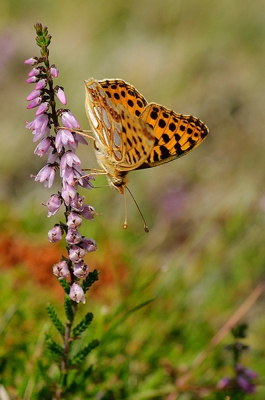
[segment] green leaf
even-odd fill
[[[76,337],[80,336],[88,327],[92,321],[93,319],[93,314],[89,312],[88,312],[81,321],[73,330],[73,336]]]
[[[82,287],[85,293],[91,286],[92,286],[94,282],[98,281],[98,279],[99,271],[95,269],[94,271],[89,273],[86,279],[83,281],[82,286]]]
[[[64,349],[57,343],[52,339],[50,335],[47,334],[45,339],[45,343],[47,347],[55,361],[59,362],[62,358],[64,355]]]
[[[71,361],[71,365],[74,366],[76,366],[82,363],[85,357],[95,348],[99,345],[99,341],[97,340],[93,340],[90,344],[86,346],[75,355]]]
[[[65,332],[65,328],[54,309],[54,307],[50,304],[49,303],[46,307],[47,312],[51,320],[56,328],[60,334],[64,337]]]

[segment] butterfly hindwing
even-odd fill
[[[150,103],[145,108],[140,117],[143,121],[151,126],[154,131],[156,140],[153,148],[148,158],[146,159],[145,166],[153,167],[173,160],[182,156],[194,149],[204,140],[208,133],[208,128],[202,121],[193,116],[178,114],[173,111],[155,103]]]
[[[96,138],[96,145],[101,153],[104,153],[105,161],[113,164],[117,170],[124,171],[129,171],[138,168],[146,159],[149,155],[154,144],[155,140],[154,134],[152,128],[147,124],[135,116],[120,103],[113,103],[114,96],[110,96],[103,89],[98,81],[91,79],[86,82],[86,109],[88,117]],[[121,90],[125,90],[122,81],[117,80],[114,85],[113,81],[108,81],[110,87],[120,87]],[[135,98],[141,96],[135,92]],[[101,165],[104,160],[101,156]]]

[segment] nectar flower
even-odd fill
[[[50,138],[44,138],[37,146],[35,150],[34,149],[34,154],[35,154],[41,157],[45,154],[46,154],[49,149],[51,145],[51,141]]]
[[[45,165],[39,172],[35,177],[35,181],[39,181],[40,183],[44,183],[44,187],[52,188],[51,187],[54,181],[55,175],[55,168],[51,166],[47,165]]]
[[[95,209],[94,208],[94,207],[87,205],[85,205],[82,212],[81,213],[82,216],[86,219],[90,220],[94,220],[94,216],[96,213]]]
[[[69,110],[67,111],[62,112],[61,116],[62,122],[64,126],[69,128],[72,129],[77,128],[75,129],[80,129],[80,125],[77,120],[72,113]]]
[[[60,241],[62,238],[62,229],[60,225],[56,224],[48,233],[48,238],[51,243],[54,243]]]
[[[59,195],[52,195],[48,201],[47,201],[46,205],[48,210],[47,215],[47,217],[49,217],[56,214],[60,207],[62,203],[62,200]]]
[[[92,239],[85,238],[79,243],[79,247],[80,246],[86,250],[86,252],[92,252],[96,250],[97,250],[97,246],[96,242]]]
[[[81,247],[77,245],[73,245],[70,247],[69,254],[69,259],[74,262],[77,263],[79,263],[84,257],[86,253],[86,250]],[[81,241],[80,243],[82,243]]]
[[[25,127],[28,129],[39,130],[44,133],[48,124],[49,120],[47,114],[43,114],[41,115],[36,117],[32,122],[28,122]]]
[[[67,226],[72,229],[75,229],[82,225],[82,218],[78,214],[74,212],[70,212],[67,218]]]
[[[66,234],[66,239],[67,243],[72,245],[74,244],[78,244],[82,239],[82,237],[77,230],[78,229],[68,229],[67,236]]]
[[[72,148],[72,149],[76,149],[78,147],[75,145],[75,141],[74,137],[70,131],[63,129],[59,129],[56,136],[55,141],[55,146],[57,150],[59,153],[61,152],[63,147],[67,147],[68,146]]]
[[[85,303],[85,299],[84,292],[82,288],[77,282],[73,283],[70,290],[70,294],[69,295],[72,300],[78,303],[81,301],[84,305]]]
[[[63,279],[67,277],[69,273],[69,269],[66,261],[60,261],[60,262],[55,265],[54,264],[53,270],[53,274],[59,278],[59,279]]]
[[[84,262],[74,263],[74,272],[73,270],[74,275],[80,279],[86,278],[88,276],[89,272],[89,267]]]

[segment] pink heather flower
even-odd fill
[[[77,192],[76,194],[77,189],[76,187],[68,184],[64,182],[63,185],[63,187],[61,193],[62,197],[67,205],[69,205],[71,202],[74,197],[75,199]]]
[[[86,140],[82,135],[75,133],[74,136],[75,141],[80,143],[84,145],[88,145],[88,144]]]
[[[48,110],[50,105],[49,104],[48,102],[43,102],[43,104],[42,102],[36,112],[36,116],[38,116],[44,113]]]
[[[74,172],[75,180],[78,181],[78,184],[83,187],[87,189],[89,189],[93,188],[93,186],[90,181],[91,179],[94,180],[94,179],[95,178],[90,175],[84,174],[84,173],[81,168],[77,165],[73,168]]]
[[[74,197],[72,197],[70,204],[73,210],[81,212],[83,211],[85,205],[84,202],[84,196],[77,195]]]
[[[255,393],[256,388],[254,384],[253,383],[248,381],[245,376],[238,376],[236,380],[240,388],[246,393],[251,393],[249,394]]]
[[[38,97],[40,96],[41,92],[40,90],[34,90],[27,96],[26,100],[29,101],[33,100]]]
[[[31,84],[29,83],[34,83],[38,81],[38,78],[35,76],[33,76],[29,78],[26,80],[26,83]]]
[[[86,205],[85,205],[82,212],[81,213],[82,216],[86,219],[90,220],[94,220],[94,215],[96,214],[95,210],[92,206]]]
[[[78,263],[75,263],[74,266],[74,272],[73,270],[74,275],[80,279],[82,279],[88,276],[89,272],[89,267],[82,261]]]
[[[80,129],[80,125],[77,120],[74,116],[70,111],[64,111],[61,115],[62,122],[64,126],[69,128],[72,129],[77,128],[75,129]]]
[[[72,284],[69,295],[72,300],[78,303],[81,301],[84,305],[85,303],[85,297],[84,292],[82,288],[79,284],[75,282],[75,283]]]
[[[71,245],[76,244],[77,244],[82,240],[82,236],[80,234],[77,230],[78,229],[68,229],[67,236],[66,234],[66,239],[67,243]]]
[[[84,257],[86,253],[86,250],[82,248],[81,247],[76,245],[72,245],[70,248],[69,253],[69,259],[72,261],[76,263],[80,262]]]
[[[51,166],[47,165],[45,165],[39,172],[35,178],[35,181],[39,181],[40,183],[44,183],[44,187],[52,188],[51,187],[54,181],[55,175],[55,168]]]
[[[67,226],[72,229],[75,229],[82,225],[82,218],[78,214],[74,212],[70,212],[67,218]]]
[[[35,98],[28,104],[27,109],[31,109],[36,107],[40,105],[42,101],[42,97],[40,96],[36,98]],[[37,113],[36,114],[37,116]]]
[[[53,274],[59,278],[59,279],[63,279],[67,277],[69,273],[69,271],[68,266],[66,261],[60,261],[60,262],[55,265],[54,264],[53,270]]]
[[[51,145],[51,141],[50,138],[46,138],[42,139],[40,143],[39,143],[34,151],[34,155],[35,154],[41,157],[45,154],[46,154],[49,149]]]
[[[97,246],[96,242],[92,239],[88,238],[84,238],[79,244],[86,252],[92,252],[97,250]]]
[[[59,73],[58,69],[54,66],[53,65],[50,69],[50,72],[53,77],[57,78]]]
[[[72,168],[75,165],[80,165],[81,163],[81,162],[77,155],[70,151],[68,151],[62,156],[61,161],[62,169],[65,169],[67,165],[68,166]],[[63,177],[63,174],[62,175]]]
[[[47,164],[58,164],[59,166],[60,160],[60,159],[57,152],[53,152],[53,149],[51,149],[48,157]]]
[[[36,58],[31,57],[31,58],[25,60],[24,63],[25,64],[30,65],[32,66],[37,64],[38,63],[38,59]]]
[[[217,388],[219,389],[223,389],[228,387],[230,383],[230,378],[226,377],[223,377],[217,384]]]
[[[74,149],[76,149],[74,137],[70,131],[63,129],[59,129],[56,135],[55,142],[55,146],[57,150],[59,153],[61,152],[63,147],[71,146]]]
[[[29,73],[28,75],[29,77],[38,76],[40,73],[40,69],[38,68],[33,68]]]
[[[67,102],[66,96],[62,88],[59,87],[57,91],[55,93],[57,97],[64,106],[65,104],[66,106]]]
[[[61,225],[56,224],[48,233],[48,238],[51,243],[54,243],[60,241],[62,238],[62,230],[60,226]]]
[[[47,127],[45,131],[43,132],[40,130],[33,130],[32,133],[34,136],[33,141],[34,143],[41,139],[41,138],[45,135],[49,136],[48,135],[50,131],[51,130]]]
[[[25,127],[28,129],[36,130],[40,130],[41,132],[45,133],[45,131],[49,121],[48,116],[47,114],[43,114],[39,116],[38,116],[32,121],[27,123]]]
[[[48,201],[47,201],[46,205],[48,210],[47,215],[47,217],[49,217],[56,214],[58,211],[62,203],[62,200],[59,195],[52,195]]]
[[[38,81],[35,87],[35,90],[40,90],[46,87],[47,83],[47,80],[46,79],[42,79]]]

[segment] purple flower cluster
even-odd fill
[[[255,383],[253,382],[258,376],[256,372],[242,366],[243,365],[237,364],[235,368],[236,376],[235,378],[223,377],[218,383],[217,387],[222,390],[226,389],[239,390],[245,393],[251,394],[255,393],[256,387]]]
[[[47,155],[47,164],[33,177],[47,188],[51,188],[54,182],[56,172],[59,171],[62,182],[62,190],[56,194],[52,194],[46,204],[48,217],[56,214],[62,205],[65,207],[66,223],[56,224],[48,233],[48,238],[51,243],[59,242],[65,232],[69,259],[64,258],[53,267],[53,273],[60,279],[70,277],[70,298],[77,303],[81,302],[85,303],[84,291],[79,283],[79,279],[86,278],[89,273],[89,268],[84,261],[85,254],[97,250],[97,245],[93,239],[83,237],[78,231],[82,223],[82,218],[93,220],[95,213],[94,207],[84,203],[84,197],[78,194],[78,185],[91,190],[93,177],[85,175],[81,169],[81,161],[75,153],[79,143],[88,144],[80,134],[71,132],[81,127],[73,114],[67,109],[56,109],[55,96],[65,106],[67,102],[63,88],[59,86],[53,86],[53,79],[58,77],[58,70],[54,65],[50,66],[47,53],[47,57],[33,58],[27,59],[24,63],[33,67],[28,75],[27,83],[35,83],[35,88],[27,97],[28,109],[37,108],[34,120],[26,123],[26,127],[32,131],[33,137],[33,142],[39,142],[33,154],[40,156]],[[62,129],[59,123],[59,117],[62,122]],[[54,129],[54,134],[52,134],[52,125]]]

